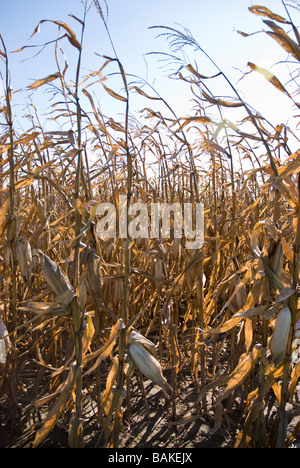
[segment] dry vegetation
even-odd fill
[[[37,109],[31,104],[32,114],[27,117],[30,129],[21,133],[12,118],[13,99],[7,50],[3,39],[0,50],[4,91],[1,102],[0,207],[0,324],[2,361],[0,365],[1,439],[5,446],[44,446],[59,429],[62,435],[56,446],[128,447],[163,444],[170,446],[200,446],[204,439],[220,447],[231,433],[230,444],[236,447],[291,447],[299,433],[299,403],[297,389],[300,367],[293,344],[297,335],[300,227],[299,205],[300,183],[300,153],[290,151],[290,142],[298,140],[290,129],[282,125],[273,126],[245,103],[234,86],[215,64],[215,74],[231,87],[232,97],[218,98],[209,90],[212,78],[201,76],[201,70],[179,58],[178,52],[188,47],[205,54],[187,30],[159,29],[170,45],[170,59],[179,61],[177,77],[192,89],[195,113],[188,117],[176,116],[169,104],[146,83],[129,83],[125,70],[117,57],[103,57],[102,68],[84,77],[80,69],[86,18],[81,19],[73,17],[74,25],[82,30],[78,36],[62,21],[51,22],[60,37],[54,41],[58,70],[54,73],[31,84],[31,91],[49,88],[53,94],[51,116],[60,130],[50,133],[44,132]],[[100,239],[96,233],[96,207],[99,202],[110,201],[117,207],[120,194],[127,194],[127,201],[158,202],[203,202],[205,209],[205,243],[199,251],[184,249],[184,239]],[[266,31],[287,53],[295,69],[300,59],[300,36],[286,9],[286,19],[262,7],[251,7],[251,13],[262,16]],[[170,399],[131,363],[129,349],[132,344],[140,346],[161,364],[168,385],[159,381],[167,394],[171,385]],[[119,122],[102,114],[94,97],[98,92],[107,93],[124,105],[124,120]],[[63,43],[68,40],[78,61],[75,78],[68,79],[68,67],[60,65]],[[138,92],[145,100],[145,108],[139,121],[130,117],[130,96]],[[293,99],[292,92],[273,75],[251,63],[252,73],[261,73],[279,90]],[[270,354],[270,342],[276,319],[281,313],[281,329]],[[118,73],[121,91],[111,90],[108,75]],[[239,124],[234,124],[226,117],[235,107],[241,116]],[[158,416],[163,419],[164,429],[154,429]],[[94,2],[106,27],[105,18],[98,2]]]

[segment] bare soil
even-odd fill
[[[197,398],[194,383],[188,375],[181,375],[178,393],[175,402],[166,400],[161,390],[149,381],[144,381],[144,387],[147,398],[143,396],[142,388],[137,379],[132,382],[130,389],[130,407],[125,409],[123,419],[123,430],[120,436],[120,448],[148,448],[153,447],[176,448],[224,448],[233,446],[236,432],[239,427],[237,421],[233,424],[225,423],[217,432],[213,434],[214,420],[214,411],[209,412],[203,417],[198,416],[194,404]],[[23,392],[23,401],[18,401],[18,407],[13,407],[5,398],[0,399],[0,448],[31,448],[35,436],[35,432],[40,426],[46,414],[41,411],[37,412],[32,409],[24,412],[30,396],[28,392]],[[94,448],[98,446],[100,430],[97,419],[97,406],[88,395],[83,398],[84,448]],[[66,413],[41,445],[40,448],[68,448],[68,422],[70,415]],[[185,424],[174,425],[174,406],[176,410],[175,419],[180,422],[184,417],[194,416],[196,418]],[[19,421],[18,425],[13,423],[14,419]],[[240,419],[237,408],[236,418]]]
[[[245,415],[242,390],[240,396],[236,393],[234,403],[230,401],[224,401],[224,412],[221,424],[216,428],[215,413],[212,404],[212,394],[207,394],[207,410],[204,414],[200,412],[196,403],[197,395],[193,379],[189,373],[182,372],[178,376],[178,389],[175,401],[165,399],[163,392],[149,381],[144,381],[145,396],[139,380],[135,374],[130,386],[130,395],[124,398],[123,430],[120,436],[120,448],[150,448],[155,447],[184,449],[191,448],[230,448],[234,446],[237,434],[243,429]],[[34,379],[31,373],[21,376],[25,383],[23,390],[18,397],[18,405],[13,405],[6,399],[0,397],[0,448],[31,448],[34,440],[36,430],[40,427],[48,409],[36,411],[30,404],[32,396],[30,391],[34,384]],[[84,392],[83,406],[84,448],[92,448],[101,447],[100,432],[97,416],[97,405],[90,392]],[[71,415],[67,410],[57,424],[39,448],[68,448],[68,424]],[[278,411],[278,406],[272,390],[266,406],[266,424],[271,425]],[[291,431],[299,419],[300,407],[296,402],[288,411],[289,429]],[[300,437],[293,442],[293,447],[300,447]],[[170,372],[165,372],[166,378],[170,381]],[[182,424],[183,418],[189,418],[187,423]],[[231,411],[227,411],[227,404]],[[26,389],[26,378],[28,383]]]

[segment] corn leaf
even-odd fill
[[[254,6],[249,7],[249,11],[254,14],[257,15],[267,17],[274,20],[275,21],[277,21],[281,23],[288,23],[288,21],[284,18],[279,15],[274,13],[270,10],[267,8],[263,6],[254,5]]]
[[[108,93],[109,94],[116,99],[121,100],[119,101],[127,102],[127,99],[124,97],[116,93],[112,90],[102,83],[102,84],[104,88]]]
[[[49,75],[47,77],[40,79],[37,80],[28,87],[31,89],[36,89],[40,87],[41,86],[53,81],[61,76],[60,72],[57,72],[57,73]]]
[[[65,23],[60,21],[46,20],[41,20],[33,32],[31,36],[32,37],[38,32],[40,31],[40,27],[42,23],[49,22],[58,25],[59,27],[64,29],[67,33],[67,37],[70,43],[79,50],[81,50],[81,46],[77,39],[75,34],[69,26]]]
[[[220,396],[217,399],[215,405],[217,405],[223,400],[227,398],[237,387],[241,385],[241,384],[249,374],[253,368],[260,356],[261,356],[262,350],[261,346],[256,345],[251,352],[244,353],[240,358],[237,366],[231,374],[224,391],[220,392]]]
[[[266,80],[270,82],[273,86],[290,97],[290,95],[288,92],[275,75],[269,71],[264,68],[258,66],[251,62],[248,62],[248,66],[253,70],[254,70],[259,73],[266,78]]]
[[[292,40],[286,32],[280,27],[273,22],[268,20],[264,20],[264,23],[268,25],[272,30],[274,32],[267,31],[267,34],[279,43],[284,49],[285,50],[295,58],[300,61],[300,48],[298,44]]]
[[[202,94],[203,96],[209,103],[218,105],[226,107],[240,107],[244,105],[244,103],[239,101],[235,102],[226,101],[222,99],[220,99],[214,98],[206,93],[206,92],[202,90]]]
[[[133,89],[139,94],[147,98],[147,99],[154,100],[161,100],[161,98],[156,96],[150,96],[138,87],[136,86],[132,86],[132,90]]]
[[[60,395],[57,400],[53,405],[43,423],[43,425],[37,432],[33,444],[33,448],[37,448],[45,439],[54,427],[55,426],[65,407],[68,402],[79,374],[80,370],[79,367],[75,372],[71,369],[61,391]]]

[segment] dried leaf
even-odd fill
[[[36,89],[43,85],[53,81],[61,76],[60,72],[57,72],[57,73],[49,75],[47,77],[40,79],[37,80],[28,87],[31,89]]]
[[[300,152],[298,151],[294,153],[286,160],[284,165],[278,169],[278,174],[282,177],[280,178],[284,179],[295,173],[299,172],[300,168]]]
[[[95,331],[95,328],[91,317],[87,314],[86,314],[85,318],[86,322],[86,326],[84,331],[82,345],[82,350],[83,356],[85,355],[89,348],[90,348]]]
[[[240,101],[231,101],[233,102],[222,100],[224,99],[218,99],[213,97],[209,95],[203,90],[202,89],[202,94],[205,99],[210,103],[226,107],[240,107],[244,106],[244,103]]]
[[[193,122],[206,123],[214,123],[214,122],[211,118],[204,116],[200,116],[202,117],[194,117],[182,118],[178,119],[178,122],[182,120],[184,120],[184,123],[179,127],[178,131],[180,131],[187,125]],[[174,124],[177,123],[176,121]]]
[[[217,405],[223,400],[229,396],[237,387],[241,385],[241,384],[249,374],[253,368],[257,361],[261,355],[262,350],[261,345],[256,345],[251,352],[243,353],[240,358],[237,366],[231,374],[224,391],[220,392],[219,396],[216,401],[215,405]]]
[[[268,81],[272,83],[274,87],[275,87],[282,92],[286,94],[290,97],[290,95],[288,92],[274,74],[267,70],[258,66],[251,62],[248,62],[248,65],[251,69],[256,71],[265,77]]]
[[[156,96],[150,96],[142,90],[136,86],[133,86],[130,88],[136,90],[137,93],[147,98],[147,99],[154,100],[161,100],[161,98]]]
[[[268,25],[273,31],[274,32],[271,32],[267,31],[267,34],[278,42],[284,49],[285,50],[295,58],[300,61],[300,48],[298,44],[292,40],[286,32],[280,27],[273,22],[268,20],[264,20],[264,23]]]
[[[91,360],[98,357],[95,363],[86,371],[84,375],[87,375],[97,368],[101,361],[105,360],[110,354],[115,344],[117,338],[119,334],[120,329],[124,327],[124,323],[123,323],[122,319],[118,319],[115,325],[112,327],[110,335],[107,341],[101,348],[94,352],[84,357],[83,360],[84,366]]]
[[[236,326],[243,318],[241,315],[237,315],[239,316],[234,316],[229,319],[222,325],[218,327],[210,329],[203,330],[204,332],[205,333],[215,335],[213,334],[218,334],[223,333],[230,330]]]
[[[221,72],[218,72],[217,74],[210,76],[206,76],[199,74],[199,72],[190,64],[188,64],[187,67],[188,70],[198,78],[201,79],[209,79],[214,78],[221,75]]]
[[[249,11],[254,14],[261,16],[270,17],[268,18],[272,19],[281,23],[289,23],[286,19],[274,13],[270,10],[267,8],[263,6],[254,5],[254,6],[249,7]]]
[[[127,102],[127,98],[124,97],[116,93],[112,90],[102,83],[102,84],[104,88],[108,93],[109,94],[113,97],[121,101],[126,102]]]
[[[68,402],[81,369],[79,367],[75,372],[71,369],[61,391],[60,395],[57,400],[53,405],[43,423],[42,427],[37,431],[33,444],[33,448],[37,448],[44,440],[54,427],[62,413],[65,407]]]
[[[70,43],[79,50],[81,50],[81,46],[77,39],[75,34],[69,26],[65,23],[60,21],[46,20],[41,20],[33,32],[31,36],[32,37],[38,32],[40,31],[40,26],[42,23],[49,22],[55,24],[59,26],[59,28],[63,28],[67,33],[67,37]]]

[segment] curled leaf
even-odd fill
[[[291,39],[289,35],[285,32],[283,28],[280,27],[273,22],[268,20],[264,20],[264,23],[268,25],[272,30],[272,32],[269,31],[266,33],[279,43],[284,50],[290,54],[295,58],[300,61],[300,48],[298,44]]]
[[[256,5],[249,7],[249,11],[254,14],[257,15],[267,17],[276,21],[283,23],[288,23],[288,21],[284,18],[279,15],[272,12],[272,11],[265,7],[263,6]]]
[[[127,102],[127,99],[124,97],[118,94],[106,86],[105,86],[103,82],[102,84],[104,88],[108,93],[109,94],[113,97],[121,101],[126,102]]]
[[[28,87],[31,89],[36,89],[43,85],[55,80],[61,76],[60,72],[56,72],[58,73],[48,75],[47,77],[40,79],[37,80]]]
[[[290,97],[290,95],[288,92],[275,75],[268,70],[264,68],[258,66],[251,62],[248,62],[248,66],[253,70],[254,70],[259,73],[263,76],[279,90],[284,93]]]
[[[72,30],[66,23],[60,21],[46,20],[41,20],[33,32],[31,36],[32,37],[38,32],[40,31],[40,25],[43,23],[48,22],[53,23],[64,29],[67,33],[67,37],[70,43],[79,50],[81,50],[81,46],[77,39],[75,34]]]
[[[208,95],[205,91],[202,90],[202,94],[206,101],[207,101],[210,103],[226,107],[240,107],[244,105],[244,103],[240,101],[235,101],[229,102],[231,101],[226,101],[222,99],[213,98],[213,97]]]

